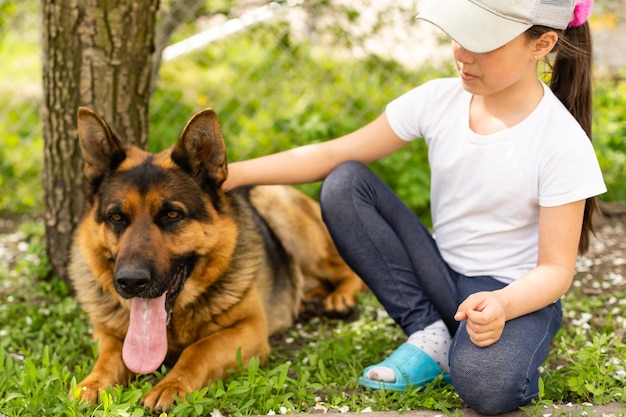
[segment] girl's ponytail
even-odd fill
[[[589,137],[592,138],[592,40],[589,26],[586,22],[578,26],[570,27],[561,33],[555,49],[556,55],[553,62],[550,88],[580,124]]]
[[[554,50],[555,54],[552,66],[552,73],[549,85],[551,89],[579,123],[591,141],[592,138],[592,39],[589,25],[585,18],[583,23],[573,26],[561,31],[541,26],[534,26],[529,29],[527,35],[531,38],[535,38],[548,31],[558,32],[559,38]],[[594,233],[592,217],[597,210],[596,199],[592,197],[586,200],[583,223],[579,245],[579,253],[583,254],[589,249],[590,235]]]

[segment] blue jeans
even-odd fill
[[[480,291],[494,291],[507,285],[491,277],[466,277],[454,271],[445,263],[430,232],[413,212],[372,172],[362,164],[355,162],[346,162],[335,169],[324,181],[320,194],[323,218],[339,251],[345,260],[369,287],[392,318],[409,335],[441,319],[445,322],[453,337],[449,354],[452,382],[459,395],[468,406],[484,414],[496,414],[511,411],[529,403],[538,393],[539,366],[546,360],[550,345],[560,326],[562,314],[560,301],[536,312],[508,321],[499,341],[487,347],[478,347],[469,339],[464,322],[458,323],[453,319],[458,306],[468,295]]]

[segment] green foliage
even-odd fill
[[[597,404],[602,404],[619,400],[626,397],[626,390],[624,383],[626,376],[623,360],[618,359],[625,357],[626,347],[620,336],[613,333],[601,333],[590,336],[578,328],[566,336],[564,335],[567,331],[563,330],[556,343],[556,350],[553,355],[553,359],[561,362],[556,370],[550,370],[544,374],[545,397],[565,402],[573,400]]]
[[[445,72],[429,69],[410,71],[396,63],[373,56],[360,61],[335,58],[324,54],[307,42],[295,42],[280,23],[274,28],[254,28],[245,34],[233,36],[213,45],[189,59],[163,63],[160,73],[160,83],[155,95],[151,119],[150,150],[155,151],[173,144],[189,115],[203,107],[213,107],[220,117],[230,161],[250,158],[306,144],[318,142],[342,135],[356,129],[382,112],[387,102],[424,80]],[[414,210],[422,213],[427,212],[429,184],[428,167],[424,143],[416,143],[408,148],[374,164],[373,168],[400,194]],[[301,187],[311,195],[316,196],[317,184]]]
[[[626,361],[626,343],[622,301],[626,296],[626,287],[621,276],[609,273],[605,276],[588,276],[581,272],[574,282],[573,286],[563,299],[564,322],[554,341],[551,354],[548,358],[542,378],[544,387],[543,397],[540,402],[545,405],[551,402],[586,402],[592,404],[602,404],[610,402],[622,402],[626,395]],[[606,289],[591,293],[590,287]]]
[[[592,340],[582,348],[566,350],[563,346],[559,347],[558,353],[565,357],[568,363],[561,371],[567,376],[565,380],[566,386],[574,395],[588,402],[604,403],[612,401],[626,393],[623,386],[616,386],[616,363],[607,359],[605,354],[608,350],[615,351],[622,351],[626,347],[616,335],[599,334],[593,336]],[[559,387],[556,383],[553,388]]]
[[[204,50],[181,59],[163,63],[158,84],[151,103],[150,124],[150,151],[160,150],[173,143],[191,114],[203,107],[214,107],[220,117],[231,161],[245,159],[343,135],[375,118],[389,101],[427,79],[453,74],[450,68],[410,70],[392,61],[375,56],[354,59],[324,51],[311,39],[294,38],[287,23],[278,22],[253,27],[212,44]],[[0,186],[0,212],[35,213],[42,211],[42,189],[43,143],[36,106],[40,98],[33,95],[33,83],[40,83],[39,38],[26,29],[33,27],[32,2],[0,2],[0,15],[13,16],[9,26],[15,29],[0,36],[1,69],[6,76],[0,84],[5,94],[0,97]],[[597,79],[595,95],[594,141],[609,190],[603,200],[626,200],[626,145],[623,140],[626,123],[626,84],[623,80]],[[373,164],[373,168],[421,217],[428,218],[429,173],[424,142],[417,141],[401,151]],[[232,0],[221,0],[207,3],[213,11],[229,8]],[[356,17],[349,7],[341,11],[347,25]],[[336,28],[343,47],[351,45],[342,28]],[[319,183],[301,187],[309,194],[315,197]],[[327,5],[325,0],[307,4],[320,10]],[[179,32],[189,35],[196,29],[190,25]]]
[[[626,201],[626,143],[624,139],[626,135],[626,80],[622,79],[618,81],[606,80],[596,85],[594,97],[594,141],[600,164],[603,171],[609,192],[603,199],[614,201]]]
[[[15,7],[12,1],[0,0],[0,30],[2,30],[6,24],[7,20],[8,20],[14,15],[15,11]]]
[[[271,368],[261,368],[259,358],[254,358],[244,367],[240,361],[240,376],[229,378],[230,382],[218,381],[210,387],[187,395],[185,402],[181,402],[175,406],[173,411],[175,415],[188,416],[200,416],[207,415],[214,410],[227,410],[236,405],[236,415],[267,414],[272,411],[279,412],[281,408],[293,409],[297,408],[292,401],[294,397],[294,390],[299,392],[305,397],[310,394],[306,391],[314,386],[307,382],[306,377],[295,379],[288,376],[290,369],[289,363],[284,363]],[[235,405],[232,399],[237,399]]]
[[[41,81],[39,40],[39,33],[30,29],[38,26],[36,7],[36,3],[31,1],[17,2],[0,0],[0,87],[0,168],[0,213],[5,212],[21,213],[41,211],[43,197],[41,175],[43,163],[43,142],[38,111],[39,100],[37,87],[32,84]]]
[[[18,254],[11,265],[0,265],[0,281],[4,284],[0,290],[0,371],[3,376],[0,380],[0,411],[8,416],[21,415],[60,415],[50,411],[60,403],[65,403],[73,372],[85,366],[85,358],[94,354],[91,348],[81,347],[86,342],[76,343],[75,334],[87,334],[86,319],[73,298],[68,297],[69,292],[65,284],[57,279],[49,281],[43,279],[49,274],[49,267],[43,247],[43,228],[41,223],[27,223],[22,225],[11,241],[19,240],[17,247]]]
[[[41,185],[41,169],[43,162],[43,141],[41,137],[22,139],[17,135],[6,132],[6,124],[0,120],[0,188],[2,192],[0,196],[0,212],[4,211],[13,213],[38,212],[42,210],[43,191]]]

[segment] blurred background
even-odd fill
[[[206,0],[201,8],[181,22],[164,52],[150,106],[149,148],[153,151],[167,147],[176,140],[182,127],[191,114],[204,107],[213,107],[219,115],[231,160],[244,159],[307,143],[329,139],[355,129],[377,116],[389,101],[423,81],[434,77],[454,75],[448,39],[428,24],[414,21],[420,0],[377,1],[373,0],[286,0],[271,2],[256,0]],[[42,44],[40,3],[36,0],[0,1],[0,216],[22,215],[36,216],[43,211],[42,188],[43,140],[40,113],[42,98]],[[594,140],[609,189],[602,199],[609,201],[626,201],[626,52],[626,32],[623,18],[625,1],[597,1],[591,21],[595,42],[595,95]],[[424,144],[417,140],[405,150],[376,163],[374,167],[417,213],[427,216],[429,178]],[[307,192],[315,196],[318,184],[302,187]],[[172,2],[163,0],[160,5],[161,11],[167,11]]]

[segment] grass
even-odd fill
[[[403,336],[369,293],[360,298],[360,315],[353,321],[314,318],[273,339],[274,349],[266,366],[253,360],[247,367],[208,387],[188,395],[185,402],[178,404],[167,416],[232,416],[277,414],[328,410],[342,412],[430,409],[453,415],[463,405],[453,388],[436,382],[425,388],[402,393],[365,390],[357,385],[357,377],[365,366],[379,360],[402,341]],[[0,263],[0,348],[0,416],[140,416],[151,415],[140,406],[140,399],[167,370],[134,379],[127,388],[115,387],[102,395],[100,404],[93,406],[68,398],[68,392],[76,392],[76,384],[91,371],[97,353],[86,316],[59,279],[43,280],[48,271],[42,244],[43,229],[41,223],[23,223],[18,232],[0,238],[0,251],[13,251],[18,254],[9,262]],[[623,359],[626,355],[624,318],[620,316],[626,297],[626,286],[614,276],[592,277],[582,274],[564,301],[566,320],[543,370],[541,398],[524,412],[530,415],[545,415],[544,408],[569,401],[592,404],[624,401],[626,376]]]

